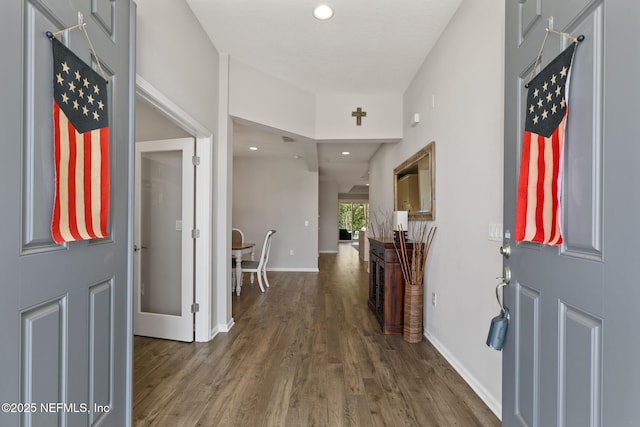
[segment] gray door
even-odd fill
[[[505,301],[512,314],[503,356],[503,426],[607,426],[640,425],[638,398],[640,394],[640,336],[637,325],[640,320],[640,266],[637,242],[640,237],[639,142],[637,123],[640,118],[640,39],[635,33],[640,17],[640,2],[619,0],[521,0],[506,2],[506,21],[504,211],[504,229],[514,231],[517,182],[525,113],[526,83],[547,27],[587,37],[576,49],[571,76],[562,188],[562,227],[565,242],[559,248],[511,241],[512,255],[503,262],[511,269],[512,280],[505,290]],[[559,54],[571,41],[550,33],[543,54],[541,69]]]
[[[131,47],[133,43],[133,7],[129,1],[90,0],[12,0],[2,2],[0,9],[0,38],[3,43],[0,77],[2,92],[0,99],[0,207],[0,344],[0,403],[4,404],[0,413],[0,426],[124,426],[129,424],[130,411],[131,345],[130,287],[132,170],[131,114],[132,94]],[[45,35],[45,31],[55,31],[78,23],[80,11],[96,51],[108,76],[110,136],[111,191],[108,238],[56,245],[51,238],[50,227],[54,194],[51,42]],[[86,62],[95,66],[82,31],[77,28],[57,37]]]

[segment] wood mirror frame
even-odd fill
[[[423,148],[394,169],[394,210],[405,210],[409,211],[408,216],[410,220],[435,220],[435,141],[432,141]]]

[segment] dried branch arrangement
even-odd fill
[[[399,235],[399,243],[393,242],[399,259],[403,276],[406,284],[412,286],[422,286],[423,282],[425,266],[430,247],[434,238],[437,227],[428,225],[427,223],[422,222],[420,223],[415,223],[411,234],[413,237],[413,249],[410,255],[401,225],[398,227]]]
[[[373,213],[371,220],[371,234],[373,238],[380,238],[384,239],[393,235],[392,218],[390,214],[386,214],[380,211]]]

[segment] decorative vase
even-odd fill
[[[405,287],[404,306],[404,319],[403,336],[404,340],[410,343],[417,343],[422,341],[423,331],[423,296],[424,290],[422,285],[411,285],[407,284]]]

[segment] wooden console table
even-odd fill
[[[369,268],[369,293],[368,306],[375,314],[382,328],[383,334],[402,334],[404,317],[404,293],[405,283],[396,251],[394,246],[393,239],[385,239],[369,238],[370,245]],[[413,247],[411,243],[407,243],[407,247],[411,251]]]

